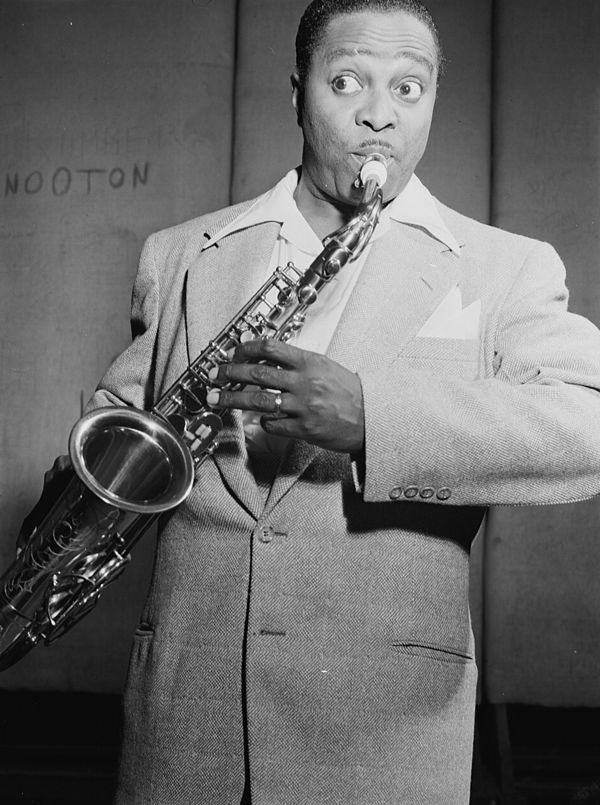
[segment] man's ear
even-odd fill
[[[292,104],[296,112],[297,122],[299,126],[302,126],[302,116],[303,94],[302,87],[298,71],[295,70],[290,77],[292,88]]]

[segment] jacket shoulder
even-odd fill
[[[502,229],[498,227],[486,224],[462,214],[435,199],[436,204],[442,218],[461,245],[467,244],[482,251],[490,250],[497,254],[504,255],[511,255],[513,259],[523,258],[537,247],[548,247],[548,244],[536,239]]]
[[[213,211],[183,222],[154,232],[148,239],[154,242],[157,248],[180,251],[191,251],[198,253],[209,238],[233,221],[251,207],[256,199],[252,199],[219,210]]]

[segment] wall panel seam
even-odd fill
[[[235,178],[236,160],[237,105],[238,101],[237,95],[240,43],[240,38],[242,34],[240,22],[241,12],[241,4],[242,0],[236,0],[234,14],[234,21],[233,42],[234,50],[233,55],[232,88],[231,97],[232,101],[230,121],[231,129],[230,141],[231,145],[229,176],[228,199],[229,206],[233,203],[233,190]]]

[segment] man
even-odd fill
[[[478,224],[437,203],[413,175],[427,143],[441,62],[437,30],[426,9],[416,0],[314,0],[299,25],[292,99],[304,137],[302,165],[263,197],[159,233],[146,243],[133,296],[134,343],[110,368],[89,407],[119,403],[149,408],[276,267],[292,259],[303,270],[322,249],[321,239],[349,219],[360,195],[354,183],[364,159],[376,151],[386,159],[385,211],[365,253],[324,290],[294,344],[255,340],[237,348],[229,363],[215,371],[208,402],[232,410],[218,452],[202,466],[191,495],[170,519],[160,536],[153,582],[133,648],[127,690],[118,805],[251,802],[255,805],[467,804],[469,792],[476,672],[468,608],[468,550],[488,504],[557,504],[600,492],[600,395],[600,335],[589,322],[567,313],[562,265],[551,247]],[[244,383],[237,392],[222,385]]]

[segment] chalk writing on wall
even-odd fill
[[[34,170],[25,172],[16,170],[5,173],[4,198],[21,195],[36,195],[43,192],[55,197],[63,196],[73,193],[89,195],[98,190],[127,188],[134,190],[149,183],[150,163],[146,161],[141,164],[135,163],[129,168],[118,167],[108,168],[86,167],[73,168],[62,165],[52,171]]]
[[[42,128],[39,124],[23,116],[15,121],[6,116],[0,120],[0,153],[20,162],[27,161],[47,163],[53,160],[58,164],[67,164],[75,160],[91,163],[98,158],[110,158],[122,162],[143,153],[195,153],[210,144],[210,138],[202,131],[200,122],[193,120],[180,124],[137,126],[106,126],[70,127],[67,122],[64,126],[46,125]]]

